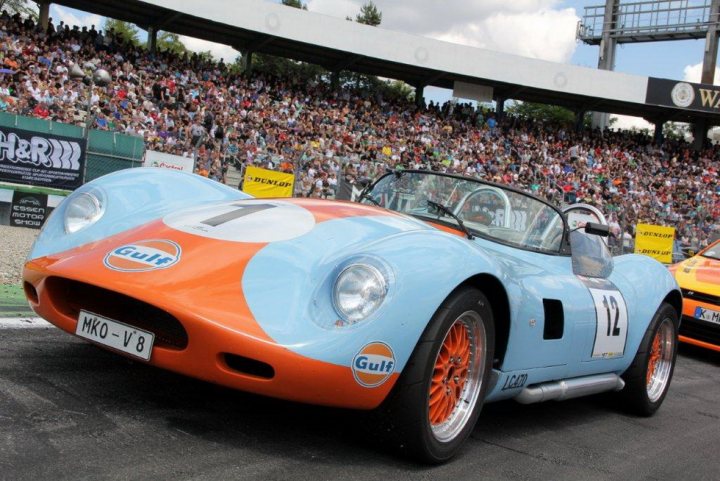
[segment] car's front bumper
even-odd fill
[[[156,333],[156,341],[149,364],[200,379],[241,390],[299,402],[369,410],[379,405],[391,389],[399,373],[394,373],[383,385],[370,389],[357,384],[350,367],[328,363],[297,354],[288,347],[277,344],[256,326],[252,319],[243,319],[243,312],[221,312],[211,308],[213,302],[201,302],[196,306],[190,301],[152,291],[150,285],[143,289],[133,284],[107,286],[85,283],[82,276],[68,274],[41,259],[28,262],[24,271],[25,289],[32,307],[42,317],[71,334],[75,334],[80,309]]]
[[[683,314],[679,332],[679,341],[720,352],[720,324],[696,317],[698,308],[707,309],[713,311],[720,312],[720,306],[694,298],[688,297],[685,291],[685,295],[683,303]]]

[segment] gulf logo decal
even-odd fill
[[[355,380],[361,385],[365,387],[376,387],[381,385],[394,373],[395,361],[394,354],[390,346],[382,342],[373,342],[364,346],[355,356],[352,361],[352,370]]]
[[[122,272],[142,272],[168,268],[176,263],[180,260],[181,250],[180,246],[174,242],[167,240],[144,240],[133,243],[120,246],[107,253],[104,259],[104,265],[110,269]]]

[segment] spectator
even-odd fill
[[[192,157],[197,148],[198,173],[223,181],[229,164],[254,165],[298,173],[297,191],[306,196],[334,197],[338,176],[365,183],[390,169],[413,168],[462,174],[511,184],[557,203],[584,202],[599,207],[608,217],[614,230],[623,232],[623,245],[632,243],[632,225],[642,222],[676,226],[682,245],[702,248],[718,232],[720,148],[714,146],[696,153],[683,141],[670,140],[655,146],[648,137],[634,132],[586,131],[575,133],[563,126],[509,116],[498,118],[491,112],[462,103],[431,104],[421,109],[409,101],[386,98],[382,92],[333,87],[328,83],[270,76],[259,72],[251,77],[237,75],[223,62],[215,64],[196,54],[160,52],[153,56],[121,39],[112,29],[106,32],[68,27],[62,22],[44,38],[34,32],[34,23],[6,14],[0,17],[3,35],[0,50],[3,65],[16,73],[0,77],[0,108],[15,113],[84,125],[88,91],[84,84],[69,79],[68,70],[73,63],[107,69],[114,79],[108,87],[96,87],[89,99],[97,114],[95,128],[143,136],[148,149]]]

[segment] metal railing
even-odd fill
[[[614,25],[609,28],[610,35],[620,42],[698,38],[704,37],[712,26],[717,26],[718,18],[712,18],[711,11],[712,0],[655,0],[618,4]],[[581,40],[588,43],[598,43],[602,38],[605,21],[605,5],[586,6],[583,19],[578,27],[577,37]]]

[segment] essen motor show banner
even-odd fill
[[[87,141],[83,139],[5,127],[0,127],[0,181],[11,183],[56,188],[66,190],[74,190],[82,185]]]

